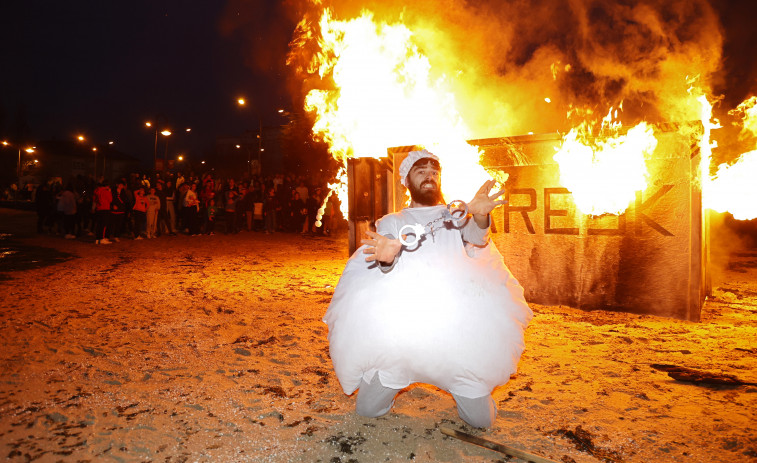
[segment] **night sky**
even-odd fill
[[[256,130],[260,116],[265,126],[286,123],[277,112],[278,108],[291,109],[291,101],[284,83],[284,53],[294,25],[279,13],[273,2],[256,2],[255,11],[234,11],[232,5],[222,1],[201,0],[192,2],[172,0],[103,1],[3,0],[0,4],[0,42],[3,51],[0,72],[0,136],[4,139],[72,139],[82,132],[90,142],[101,144],[114,139],[116,149],[148,161],[153,155],[154,132],[144,126],[144,121],[159,118],[176,133],[171,139],[171,147],[186,149],[195,157],[210,151],[216,136],[236,136],[249,129]],[[262,44],[269,50],[281,51],[281,60],[264,70],[252,65],[254,49]],[[234,16],[248,15],[243,33],[233,24]],[[273,23],[281,33],[264,35],[263,25]],[[235,101],[242,95],[249,101],[245,108],[240,108]]]
[[[216,137],[241,135],[245,130],[256,130],[261,117],[264,126],[285,124],[277,109],[293,110],[292,82],[285,64],[288,43],[299,17],[291,10],[296,1],[254,0],[134,0],[130,1],[54,0],[3,0],[0,4],[0,138],[15,142],[19,140],[72,139],[83,133],[91,143],[101,144],[114,139],[114,148],[149,162],[153,155],[154,132],[144,126],[144,121],[159,118],[176,133],[170,140],[171,151],[185,151],[197,159],[211,152]],[[753,1],[723,0],[712,2],[723,23],[725,35],[722,77],[714,91],[724,93],[730,108],[752,93],[756,85],[757,65],[751,51],[756,44]],[[236,103],[237,96],[246,96],[249,105],[241,109]]]

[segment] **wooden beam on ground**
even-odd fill
[[[444,427],[440,427],[441,432],[446,435],[467,442],[484,447],[488,449],[496,451],[512,457],[518,458],[525,461],[536,463],[557,463],[555,461],[517,449],[459,431]]]

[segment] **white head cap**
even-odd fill
[[[435,155],[425,149],[418,151],[413,151],[409,152],[406,158],[402,162],[400,166],[399,171],[400,180],[403,186],[407,187],[407,176],[412,167],[418,160],[426,158],[430,158],[435,160],[435,161],[439,162],[439,158]]]

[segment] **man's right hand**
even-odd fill
[[[361,240],[361,243],[367,246],[363,251],[364,254],[370,254],[364,259],[368,262],[378,261],[380,263],[388,265],[392,264],[402,248],[401,242],[397,239],[391,239],[387,237],[371,231],[366,231],[366,235],[370,238]]]

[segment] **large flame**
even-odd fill
[[[683,0],[674,2],[686,11],[704,12],[695,24],[670,18],[655,9],[607,7],[606,13],[619,17],[643,17],[654,21],[630,22],[639,32],[625,53],[642,43],[653,56],[639,55],[630,68],[626,62],[606,62],[589,53],[597,43],[583,43],[583,52],[573,55],[542,47],[521,68],[509,62],[497,64],[497,57],[512,56],[491,50],[479,56],[470,54],[478,48],[457,47],[459,35],[444,35],[445,28],[434,27],[434,19],[409,6],[395,17],[414,18],[406,23],[377,21],[372,12],[364,11],[353,19],[337,20],[331,9],[324,8],[314,23],[303,19],[298,28],[308,46],[316,42],[306,66],[308,91],[305,108],[315,116],[314,135],[328,144],[330,152],[342,166],[331,189],[339,194],[343,209],[347,208],[346,159],[364,156],[382,158],[390,147],[411,145],[425,147],[440,156],[443,168],[442,181],[446,199],[469,199],[480,184],[491,176],[479,164],[481,153],[465,141],[471,138],[482,138],[491,133],[481,134],[482,117],[498,127],[510,127],[502,117],[534,123],[544,119],[554,122],[556,117],[543,115],[545,103],[555,109],[597,98],[630,97],[632,119],[660,122],[701,119],[704,128],[700,146],[701,160],[699,180],[707,207],[724,209],[719,204],[734,200],[734,195],[721,194],[723,178],[749,178],[735,173],[753,168],[751,152],[711,177],[711,154],[717,147],[711,134],[720,124],[713,118],[707,90],[686,89],[697,80],[706,89],[720,56],[721,37],[714,28],[700,27],[718,21],[706,2],[691,6]],[[578,209],[587,215],[622,214],[638,192],[647,188],[647,159],[658,145],[651,127],[643,122],[626,130],[608,116],[597,133],[584,127],[555,127],[568,133],[555,157],[560,166],[561,183],[571,191]],[[661,25],[668,20],[693,32],[691,41],[660,40],[647,44],[649,23]],[[750,98],[735,110],[742,119],[744,137],[757,136],[757,97]],[[575,93],[567,90],[583,89],[581,77],[591,77],[589,91]],[[586,11],[579,1],[571,11],[582,19]],[[668,37],[667,28],[653,28],[652,36]],[[473,43],[486,44],[488,39],[471,32]],[[626,43],[626,33],[618,41],[609,44],[610,48]],[[534,100],[535,88],[550,96]],[[519,69],[523,72],[496,74],[503,69]],[[452,29],[465,23],[452,21]],[[294,40],[295,47],[306,48]],[[322,2],[313,2],[320,9]]]
[[[757,218],[757,180],[757,149],[743,154],[732,164],[723,163],[719,165],[717,173],[708,181],[704,189],[705,207],[719,212],[730,212],[736,220],[749,220]],[[739,118],[737,125],[741,125],[740,139],[757,136],[757,97],[752,96],[728,113]],[[719,123],[710,121],[711,105],[706,99],[702,99],[703,111],[703,123],[705,127],[720,128]]]
[[[751,97],[742,102],[736,108],[728,113],[739,118],[742,129],[740,136],[742,138],[746,138],[750,136],[757,137],[757,96],[751,96]]]
[[[607,116],[602,120],[603,136],[594,136],[591,123],[586,123],[572,130],[565,136],[561,147],[554,157],[560,167],[560,183],[572,193],[575,204],[581,212],[588,215],[619,214],[624,212],[635,197],[635,192],[644,190],[647,186],[648,174],[646,160],[656,147],[657,141],[651,128],[644,121],[623,134],[620,133],[621,125],[611,109]]]
[[[702,136],[699,143],[700,151],[700,179],[703,198],[706,204],[710,186],[710,168],[712,156],[712,151],[717,147],[717,143],[712,140],[712,131],[721,128],[719,121],[713,117],[712,110],[712,105],[702,91],[699,88],[693,87],[689,90],[700,106],[700,118],[703,128]]]
[[[710,183],[706,200],[706,206],[718,212],[730,212],[736,220],[748,220],[757,218],[757,181],[754,180],[757,173],[757,150],[742,154],[733,165],[721,164],[715,176]]]
[[[412,40],[413,34],[404,24],[376,23],[371,12],[363,12],[360,17],[343,21],[334,19],[330,10],[326,9],[319,20],[318,52],[309,67],[318,73],[323,81],[333,83],[333,88],[311,90],[306,97],[306,109],[315,114],[314,135],[328,143],[330,152],[342,164],[337,181],[330,186],[338,193],[344,208],[346,204],[346,160],[351,157],[386,157],[388,147],[418,145],[425,147],[439,156],[443,165],[442,186],[448,199],[470,199],[482,182],[490,177],[479,164],[480,152],[465,141],[471,136],[455,107],[455,97],[449,89],[445,75],[433,76],[428,58],[422,54]]]

